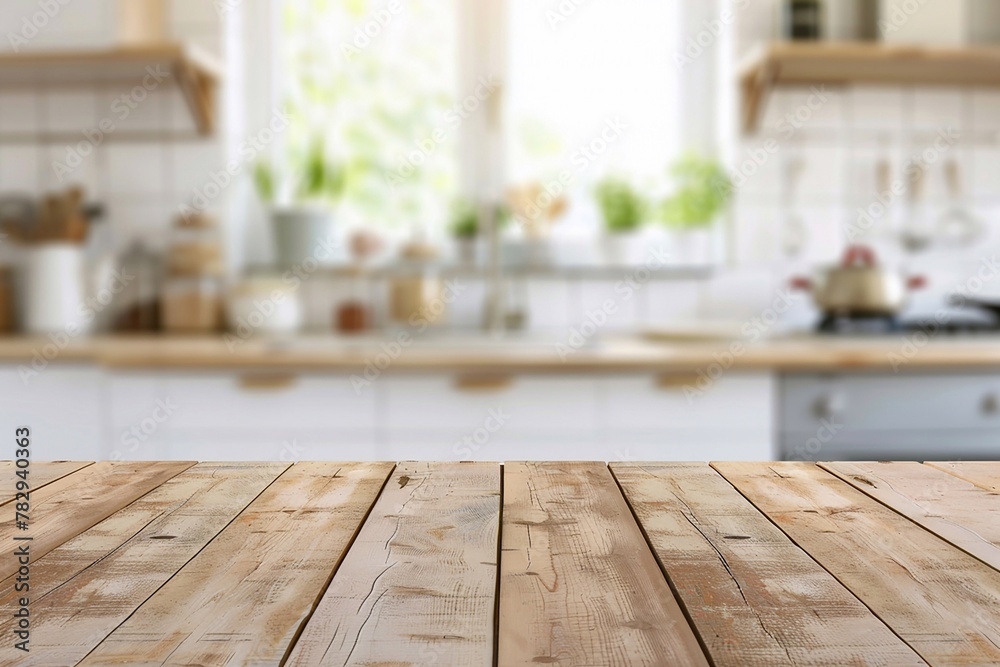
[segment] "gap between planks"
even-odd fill
[[[988,491],[960,477],[949,474],[937,468],[913,462],[831,462],[818,465],[863,493],[996,570],[1000,571],[1000,495]]]
[[[711,464],[745,497],[850,591],[930,664],[1000,664],[1000,630],[995,613],[1000,597],[1000,573],[984,564],[812,463],[777,463],[759,464],[718,462]]]
[[[851,593],[759,511],[714,469],[703,463],[615,464],[610,466],[667,579],[716,667],[772,667],[800,665],[839,667],[843,665],[925,665],[924,661]]]

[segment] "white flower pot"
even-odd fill
[[[276,209],[272,213],[276,253],[276,262],[280,269],[289,269],[301,265],[308,260],[322,266],[329,266],[337,263],[340,246],[335,233],[336,229],[333,215],[328,209],[317,207],[301,207],[295,208]]]
[[[673,236],[673,245],[674,249],[672,256],[676,264],[684,266],[704,266],[716,264],[717,258],[717,241],[716,228],[713,226],[706,228],[676,231]]]
[[[625,233],[606,233],[601,238],[601,248],[605,263],[612,266],[627,266],[639,261],[638,252],[641,236],[635,232],[627,232]]]

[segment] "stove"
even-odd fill
[[[828,315],[822,318],[816,327],[817,333],[832,336],[871,336],[914,333],[960,335],[991,334],[1000,334],[1000,317],[983,312],[954,309],[946,309],[934,315],[901,318],[897,316],[887,315]]]

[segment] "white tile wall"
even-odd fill
[[[204,186],[208,172],[224,168],[224,127],[216,137],[178,142],[172,139],[155,140],[156,133],[194,132],[195,126],[179,88],[169,82],[148,94],[134,109],[122,104],[121,97],[131,90],[107,85],[31,88],[0,91],[0,137],[7,136],[7,141],[0,140],[0,194],[18,190],[34,194],[75,184],[84,186],[90,198],[106,204],[109,222],[122,241],[129,235],[146,232],[160,236],[177,214],[180,204],[189,202],[195,189]],[[110,48],[117,42],[116,0],[88,0],[62,4],[59,13],[45,19],[43,26],[25,48],[40,50],[59,48]],[[170,12],[170,28],[174,38],[201,45],[222,56],[224,25],[214,3],[203,0],[172,0]],[[21,26],[25,15],[32,21],[39,10],[38,0],[6,0],[0,4],[0,25]],[[115,129],[109,138],[99,138],[95,149],[85,136],[102,137],[96,131],[102,121],[111,121]],[[54,163],[66,164],[72,154],[81,149],[86,153],[68,174],[59,174]]]
[[[807,89],[795,88],[777,91],[768,105],[760,134],[744,138],[738,153],[740,161],[772,138],[780,147],[739,192],[736,208],[735,257],[738,267],[715,281],[701,305],[703,313],[722,314],[737,304],[766,304],[774,290],[751,278],[757,267],[771,266],[777,274],[787,274],[837,260],[847,242],[846,228],[877,199],[876,164],[885,158],[890,162],[892,179],[907,181],[906,167],[913,156],[938,153],[927,174],[921,216],[934,225],[951,202],[944,167],[948,159],[959,162],[965,204],[983,220],[989,233],[971,248],[942,247],[911,258],[898,248],[898,230],[909,214],[906,195],[893,199],[885,216],[865,241],[874,245],[886,263],[910,267],[932,275],[932,289],[918,299],[924,307],[933,307],[961,281],[962,267],[979,266],[980,259],[1000,249],[1000,235],[993,232],[1000,209],[1000,93],[948,87],[924,88],[881,86],[855,86],[842,90],[790,136],[784,119],[801,108]],[[782,228],[788,206],[786,167],[792,159],[802,159],[804,165],[795,206],[807,223],[807,242],[801,257],[791,261],[782,253]],[[959,142],[943,152],[925,150],[934,146],[941,130],[950,126],[960,130]]]

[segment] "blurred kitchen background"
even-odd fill
[[[0,17],[0,428],[28,425],[36,432],[36,457],[84,459],[757,459],[1000,458],[1000,280],[1000,0],[6,0]]]

